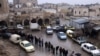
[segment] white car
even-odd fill
[[[91,56],[100,56],[100,51],[97,47],[90,43],[83,43],[82,45],[81,43],[81,48],[91,54],[93,55]]]
[[[20,24],[18,24],[17,27],[17,29],[24,29],[24,27]]]
[[[26,52],[31,52],[35,51],[35,49],[33,45],[28,41],[26,40],[24,40],[19,43],[22,48],[25,49]]]
[[[51,26],[47,26],[46,29],[46,33],[49,34],[53,34],[53,30]]]

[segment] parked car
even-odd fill
[[[60,25],[60,20],[58,19],[56,19],[56,24],[59,25]]]
[[[62,40],[66,40],[67,38],[66,34],[63,32],[58,32],[57,35],[58,38]]]
[[[41,30],[41,26],[37,23],[30,23],[30,29],[33,30]]]
[[[35,49],[33,45],[28,41],[26,40],[24,40],[19,43],[22,48],[27,52],[31,52],[35,51]]]
[[[18,24],[17,27],[17,29],[24,29],[24,27],[20,24]]]
[[[81,44],[87,42],[87,40],[85,36],[77,36],[79,37],[74,36],[74,33],[76,33],[72,30],[67,30],[66,32],[68,37],[71,38],[71,39],[79,44]]]
[[[53,30],[51,26],[47,26],[46,29],[46,34],[53,34]]]
[[[17,34],[11,34],[10,38],[9,39],[10,41],[16,44],[18,44],[21,40],[21,36]]]
[[[66,31],[63,26],[60,26],[56,28],[55,31],[56,32],[66,32]]]
[[[4,25],[5,26],[0,26],[0,28],[1,30],[5,30],[9,28],[8,27]]]
[[[70,30],[67,30],[66,33],[68,36],[68,37],[73,38],[74,36],[73,37],[74,31]]]
[[[87,40],[85,36],[79,36],[81,37],[73,38],[71,39],[73,40],[79,44],[81,44],[87,42]]]
[[[61,26],[55,25],[57,26],[53,26],[53,30],[56,31],[57,28]]]
[[[8,32],[4,33],[0,33],[0,36],[4,39],[9,39],[12,34]]]
[[[97,47],[90,43],[83,43],[82,45],[81,43],[81,48],[87,52],[91,54],[93,55],[91,56],[100,56],[100,51]]]

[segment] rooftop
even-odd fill
[[[77,20],[72,20],[75,22],[80,24],[84,24],[89,22],[89,20],[87,19],[75,19]]]

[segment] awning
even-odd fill
[[[73,21],[80,24],[90,23],[89,22],[89,20],[87,19],[77,19]]]

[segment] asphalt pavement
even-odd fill
[[[43,39],[45,43],[46,41],[49,42],[50,40],[51,44],[53,44],[54,47],[59,46],[65,48],[67,50],[68,50],[69,53],[67,54],[70,55],[72,51],[75,51],[75,53],[81,53],[82,55],[83,56],[89,56],[89,54],[82,50],[79,44],[73,41],[69,38],[65,41],[61,40],[57,38],[56,33],[53,33],[53,35],[47,35],[45,31],[45,29],[44,29],[40,31],[33,31],[27,30],[26,32],[30,34],[31,33],[33,35],[38,37],[39,38]],[[35,52],[29,53],[29,56],[49,56],[47,55],[51,56],[55,56],[53,55],[51,55],[53,54],[45,50],[45,48],[40,48],[34,45],[36,49]]]

